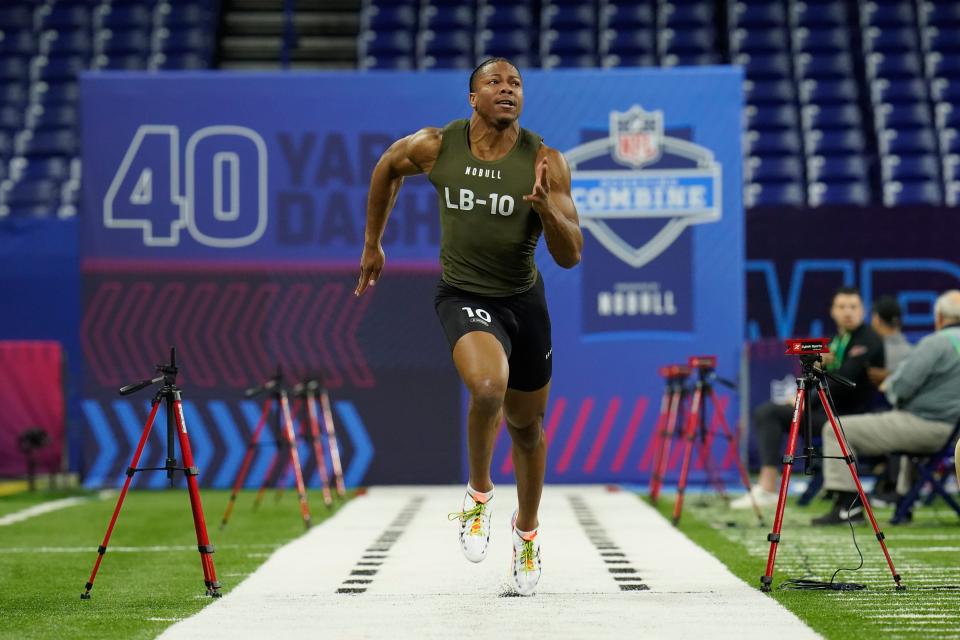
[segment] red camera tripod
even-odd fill
[[[155,366],[159,376],[123,387],[119,391],[121,395],[130,395],[154,384],[162,383],[152,402],[152,408],[129,467],[126,472],[126,478],[102,543],[98,549],[98,556],[81,598],[89,601],[91,590],[124,501],[135,473],[145,471],[166,471],[172,487],[175,471],[185,472],[206,590],[206,596],[221,597],[220,584],[217,580],[212,556],[215,550],[209,540],[197,480],[199,471],[194,462],[182,409],[180,389],[176,385],[177,368],[175,348],[170,348],[170,364]],[[137,468],[138,463],[150,434],[161,400],[165,405],[168,453],[165,466],[156,468]],[[178,436],[183,459],[183,467],[178,467],[174,447],[174,433]]]
[[[672,442],[676,434],[676,427],[680,423],[687,395],[686,381],[690,374],[690,369],[685,365],[673,365],[660,368],[659,373],[664,379],[666,384],[660,407],[660,412],[656,425],[655,437],[659,440],[654,445],[654,457],[650,488],[650,499],[654,504],[658,501],[663,482],[669,464]]]
[[[717,358],[713,356],[694,356],[689,359],[689,369],[697,371],[697,380],[686,427],[684,433],[685,447],[673,516],[673,524],[678,524],[681,516],[691,459],[695,442],[699,432],[700,455],[704,467],[710,475],[710,451],[713,440],[718,435],[726,439],[731,446],[736,446],[737,439],[730,428],[722,411],[713,385],[714,381],[735,389],[735,384],[716,375]],[[763,523],[762,514],[753,496],[749,476],[738,454],[733,456],[742,482],[752,503],[753,509],[760,523]],[[718,433],[707,426],[706,414],[708,398],[713,403],[714,413],[723,432]],[[714,483],[722,495],[723,484],[717,478]]]
[[[868,516],[893,578],[897,591],[905,589],[895,568],[885,543],[885,537],[879,528],[871,507],[862,487],[856,468],[856,460],[849,452],[841,426],[829,397],[829,388],[826,382],[827,377],[839,384],[851,387],[855,386],[853,382],[835,374],[828,373],[815,365],[822,362],[821,354],[830,353],[827,339],[790,339],[786,341],[786,355],[800,356],[802,373],[796,380],[797,390],[786,452],[783,458],[784,464],[777,508],[772,531],[767,538],[771,544],[765,573],[761,578],[761,590],[767,592],[771,590],[777,548],[781,538],[782,523],[793,463],[799,458],[805,459],[808,468],[814,457],[818,457],[812,446],[811,404],[814,387],[838,441],[843,459],[847,464],[856,486],[861,503]],[[794,456],[802,419],[804,423],[804,437],[807,445],[805,456]]]

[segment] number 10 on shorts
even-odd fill
[[[492,322],[492,318],[490,314],[485,310],[480,308],[474,309],[470,307],[465,306],[461,309],[466,312],[469,318],[472,319],[476,317],[485,322],[488,323]]]

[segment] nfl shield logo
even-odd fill
[[[663,111],[648,112],[636,105],[625,112],[612,111],[610,115],[610,133],[613,140],[613,157],[617,162],[637,169],[660,159],[663,137]]]

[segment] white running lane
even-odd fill
[[[224,638],[257,639],[304,637],[339,638],[445,639],[620,638],[775,638],[779,640],[820,637],[794,615],[729,572],[719,561],[683,536],[650,507],[629,492],[590,486],[546,486],[542,502],[540,535],[544,571],[535,597],[504,597],[511,592],[509,519],[516,504],[515,487],[500,485],[494,498],[491,544],[485,562],[473,565],[461,556],[457,540],[458,523],[447,521],[447,513],[460,505],[463,487],[377,487],[346,505],[336,517],[276,551],[254,574],[196,615],[174,625],[159,637],[167,640]],[[646,590],[621,590],[621,584],[646,585]],[[366,589],[361,593],[338,593],[338,589]]]

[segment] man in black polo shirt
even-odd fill
[[[882,339],[864,320],[864,306],[859,291],[851,287],[841,287],[834,295],[830,313],[839,330],[830,343],[831,353],[823,356],[825,370],[849,379],[857,384],[855,389],[829,382],[830,390],[839,416],[869,412],[877,391],[868,374],[868,368],[885,366],[884,345]],[[789,430],[793,414],[793,397],[786,403],[769,402],[758,407],[753,417],[753,427],[756,433],[761,461],[761,470],[758,484],[753,488],[754,498],[760,507],[774,506],[778,498],[778,484],[782,461],[782,451],[784,436]],[[827,420],[819,401],[812,403],[812,423],[815,429]],[[749,496],[743,496],[730,504],[732,508],[749,509],[752,505]]]

